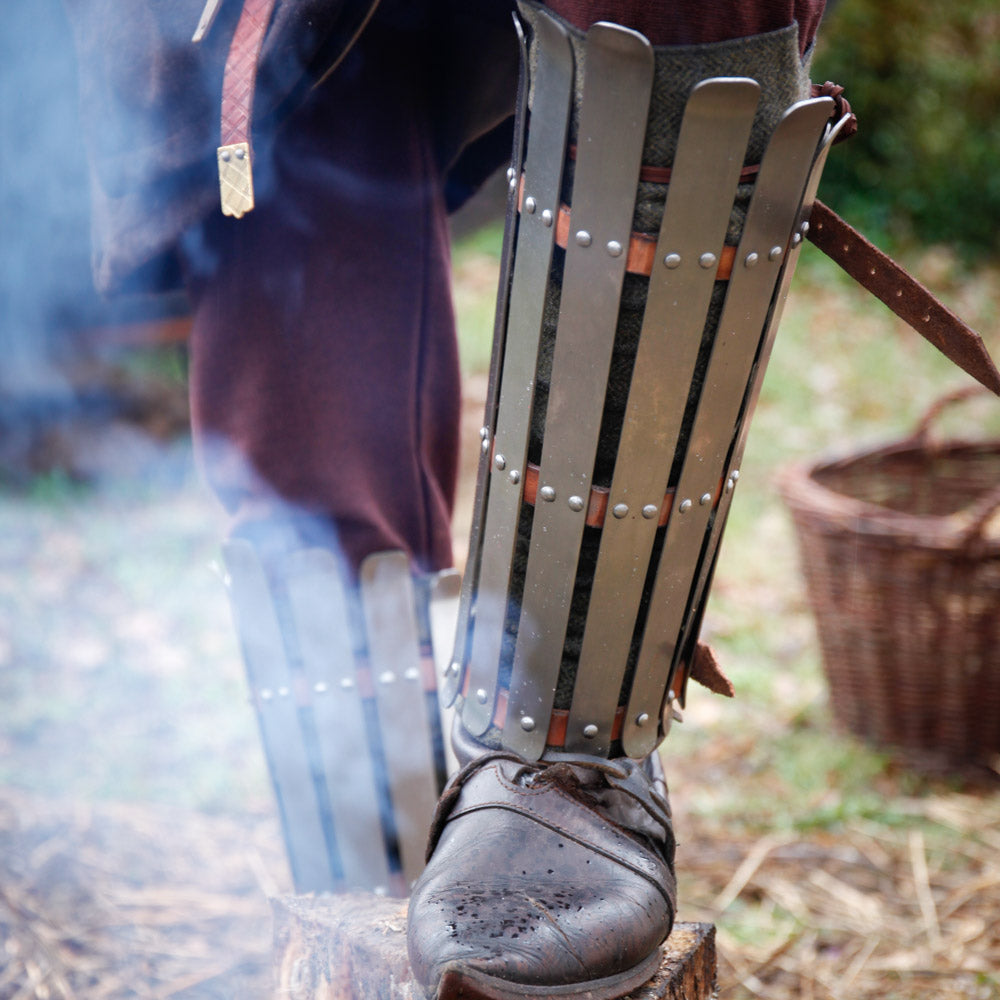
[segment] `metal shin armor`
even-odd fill
[[[642,757],[663,737],[662,715],[689,672],[722,531],[736,482],[746,433],[827,150],[835,132],[830,99],[798,100],[807,89],[794,30],[709,46],[655,50],[635,31],[600,22],[582,36],[540,9],[524,5],[521,137],[515,149],[491,385],[482,444],[476,511],[460,611],[455,655],[445,674],[445,700],[461,697],[461,721],[471,734],[535,760],[546,751]]]
[[[378,553],[362,563],[359,586],[346,585],[334,554],[322,549],[300,550],[287,556],[277,570],[264,566],[254,546],[245,540],[228,541],[224,551],[232,606],[282,823],[294,882],[298,892],[362,888],[404,896],[423,866],[427,831],[446,773],[432,654],[433,639],[447,653],[453,633],[459,583],[453,571],[415,582],[403,552]]]

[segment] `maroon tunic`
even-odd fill
[[[444,172],[434,144],[438,126],[429,94],[433,72],[422,49],[393,23],[376,17],[339,71],[286,121],[276,143],[274,169],[253,213],[241,220],[213,218],[187,249],[195,316],[192,350],[193,427],[209,480],[239,525],[298,512],[332,525],[351,565],[373,551],[402,547],[426,570],[451,564],[450,521],[456,478],[460,384],[450,299]],[[799,20],[803,51],[811,44],[822,10],[822,0],[651,4],[637,0],[552,0],[551,8],[582,28],[601,18],[635,26],[658,44],[702,43],[772,30]]]

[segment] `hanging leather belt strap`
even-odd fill
[[[892,311],[957,365],[990,390],[1000,396],[1000,375],[980,336],[932,295],[930,291],[819,200],[814,202],[806,237]],[[632,233],[627,251],[628,271],[649,275],[655,254],[655,238],[639,233]],[[560,207],[556,224],[556,243],[565,248],[570,234],[570,208],[564,205]],[[670,168],[643,165],[640,175],[642,181],[665,184],[670,182]],[[729,280],[735,248],[724,246],[720,255],[717,280]],[[741,172],[740,182],[752,180],[758,167],[752,164]],[[519,193],[519,210],[525,208]],[[570,148],[570,155],[575,157],[575,148]]]
[[[921,284],[820,201],[815,201],[806,237],[851,276],[957,365],[996,394],[1000,395],[1000,375],[980,336],[943,305]]]
[[[217,152],[222,213],[239,218],[254,207],[250,130],[258,61],[265,34],[275,5],[275,0],[244,0],[241,15],[230,46],[224,73],[221,118],[220,145]],[[203,37],[219,5],[218,0],[209,0],[195,36],[196,41]]]

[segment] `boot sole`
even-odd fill
[[[435,1000],[515,1000],[526,997],[552,997],[561,1000],[616,1000],[642,985],[654,976],[660,965],[660,949],[657,949],[637,966],[616,975],[585,982],[560,985],[526,985],[496,977],[468,967],[446,969],[441,978]]]

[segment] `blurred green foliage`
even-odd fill
[[[811,75],[814,81],[832,80],[842,85],[859,121],[859,133],[830,155],[820,197],[854,223],[899,247],[916,242],[951,244],[968,259],[995,258],[1000,250],[1000,79],[1000,3],[993,0],[841,0],[826,14]]]

